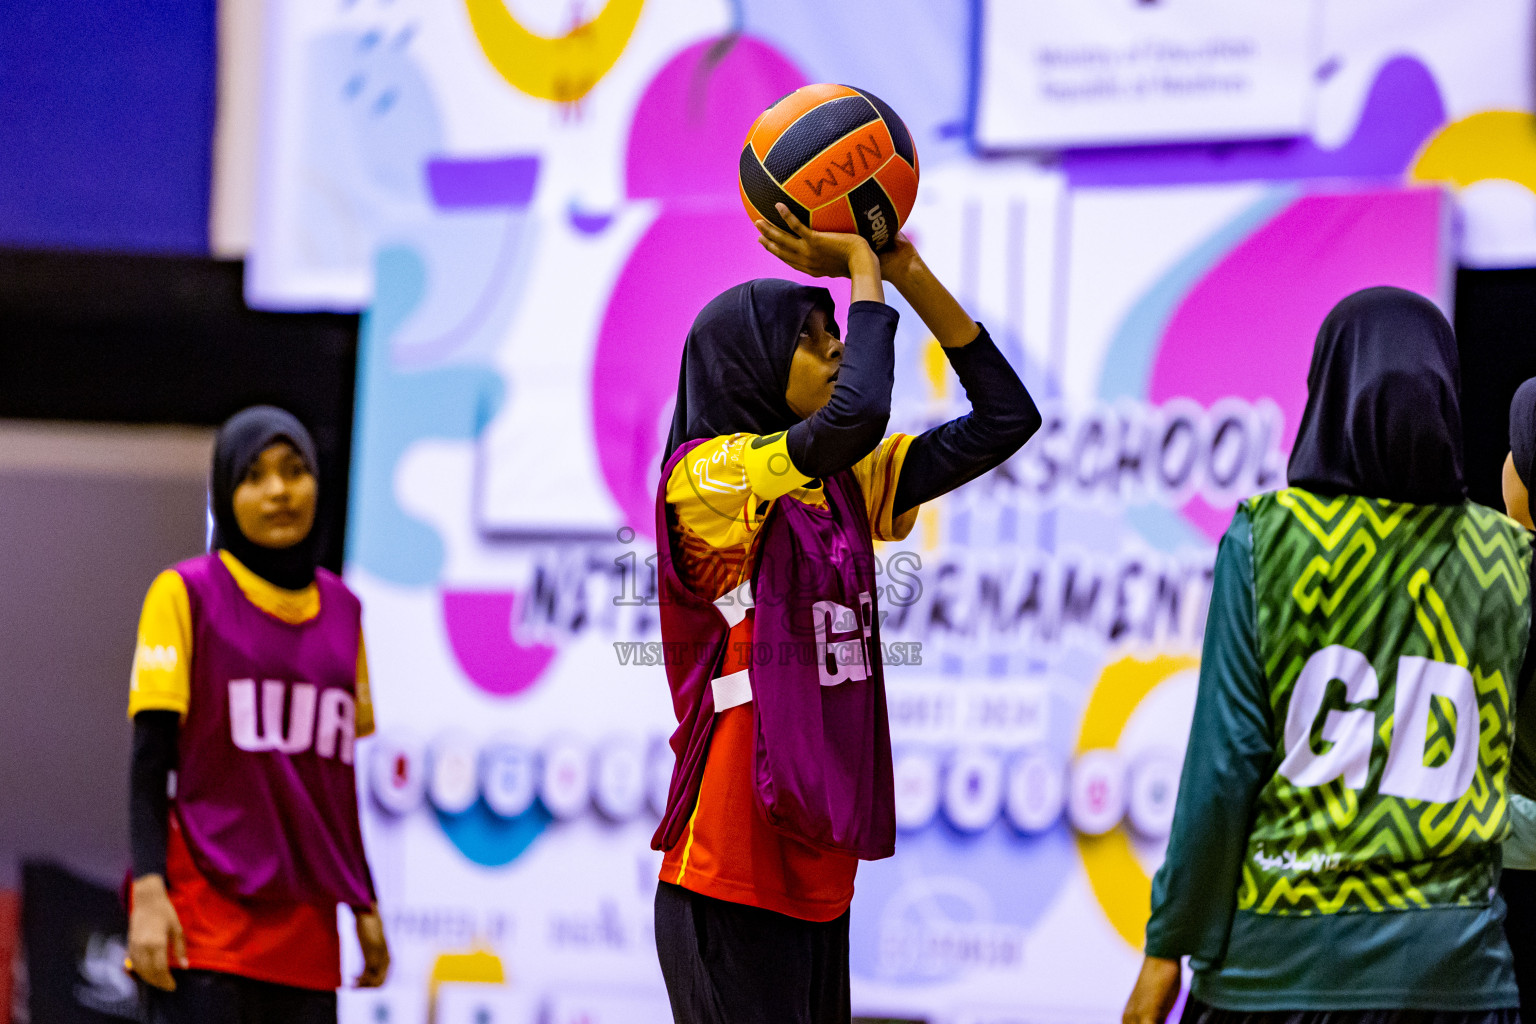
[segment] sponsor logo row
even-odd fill
[[[427,743],[395,734],[374,739],[365,775],[372,804],[386,815],[403,816],[428,807],[446,815],[463,814],[482,802],[491,813],[509,820],[540,809],[557,822],[593,815],[616,822],[659,818],[665,807],[674,758],[663,739],[621,735],[592,742],[562,735],[537,744],[503,736],[480,742],[454,731]],[[1114,750],[1096,749],[1071,757],[1039,745],[1012,750],[993,747],[928,745],[897,748],[894,758],[897,828],[910,833],[944,823],[963,834],[984,831],[1001,820],[1022,836],[1042,833],[1063,822],[1083,835],[1101,835],[1123,823],[1144,839],[1163,839],[1170,831],[1180,768],[1177,751],[1152,751],[1127,760]]]

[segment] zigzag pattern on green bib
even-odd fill
[[[1350,496],[1326,498],[1293,487],[1245,502],[1252,523],[1259,647],[1274,722],[1276,770],[1260,794],[1242,873],[1238,907],[1261,914],[1304,915],[1488,904],[1500,841],[1508,834],[1507,779],[1514,724],[1512,692],[1529,633],[1529,539],[1514,521],[1478,505],[1421,506]],[[1456,800],[1442,803],[1379,791],[1395,731],[1394,714],[1399,658],[1406,655],[1460,667],[1471,674],[1478,713],[1476,766],[1469,786]],[[1344,773],[1318,786],[1297,786],[1278,770],[1287,757],[1284,726],[1298,679],[1309,657],[1338,644],[1368,659],[1380,690],[1375,698],[1348,704],[1344,682],[1332,680],[1307,740],[1316,756],[1333,746],[1321,733],[1331,713],[1364,710],[1375,717],[1368,772],[1363,788],[1349,788]],[[1448,764],[1456,741],[1456,707],[1449,699],[1431,697],[1424,751],[1405,751],[1429,769]]]

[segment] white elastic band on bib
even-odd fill
[[[746,668],[714,679],[711,684],[714,698],[714,706],[717,713],[749,702],[753,699],[749,673]],[[713,602],[725,618],[730,627],[736,627],[746,616],[746,611],[754,605],[750,579]]]
[[[715,678],[711,683],[714,697],[714,708],[717,713],[752,701],[753,697],[748,669],[743,669],[728,675]]]
[[[733,628],[745,618],[747,609],[753,607],[753,597],[750,579],[736,588],[717,599],[713,602],[726,619],[728,626]]]

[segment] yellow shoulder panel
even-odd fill
[[[190,699],[190,668],[192,653],[190,603],[184,581],[175,570],[166,570],[156,577],[147,593],[141,614],[137,642],[131,675],[128,712],[130,719],[141,710],[172,710],[186,716]]]

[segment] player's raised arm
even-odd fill
[[[925,501],[940,496],[998,466],[1018,450],[1041,425],[1041,415],[1021,380],[986,332],[929,269],[910,239],[900,233],[892,247],[880,256],[883,277],[901,293],[937,339],[961,383],[973,409],[969,413],[924,432],[914,440],[900,471],[893,512],[898,516]]]

